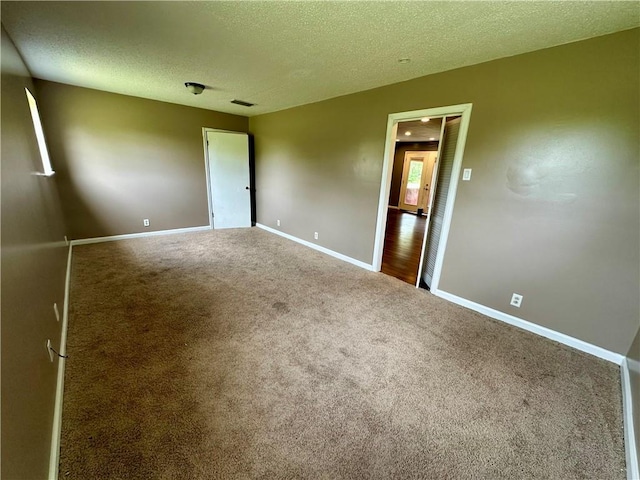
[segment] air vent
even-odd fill
[[[231,101],[231,103],[247,107],[250,107],[254,105],[255,104],[244,101],[235,99]]]

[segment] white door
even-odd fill
[[[431,188],[434,183],[433,180],[433,175],[437,157],[437,151],[432,151],[427,153],[426,160],[425,158],[426,165],[423,176],[423,184],[420,195],[418,208],[423,210],[426,215],[429,211],[431,192]]]
[[[251,201],[249,167],[249,150],[248,135],[244,133],[213,131],[206,131],[208,165],[209,171],[209,183],[212,217],[212,224],[214,229],[251,227]]]
[[[432,171],[433,166],[431,161],[431,170],[429,167],[429,159],[432,157],[431,152],[423,151],[407,151],[405,155],[400,196],[398,205],[400,209],[414,212],[422,207],[424,196],[423,190],[428,178],[431,178],[426,175]]]

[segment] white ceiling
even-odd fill
[[[396,141],[401,142],[416,142],[439,141],[442,121],[442,118],[431,118],[428,122],[423,122],[420,120],[403,122],[399,122],[396,137]],[[406,134],[410,131],[410,135]]]
[[[107,91],[250,116],[270,112],[469,65],[636,27],[640,24],[640,2],[602,1],[451,2],[398,1],[376,2],[354,1],[175,2],[171,1],[115,2],[25,2],[1,1],[2,22],[35,77]],[[194,96],[182,86],[186,80],[210,86],[202,95]],[[251,109],[228,103],[234,98],[256,103]],[[399,64],[399,58],[410,58],[410,63]]]

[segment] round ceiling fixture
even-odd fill
[[[205,87],[204,85],[198,83],[192,82],[187,82],[186,81],[185,86],[189,91],[195,95],[199,95],[200,94],[204,91]]]
[[[410,131],[406,131],[405,134],[405,136],[411,136],[412,132]]]

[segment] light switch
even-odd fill
[[[464,169],[463,171],[463,175],[462,180],[465,181],[469,181],[471,178],[472,169]]]

